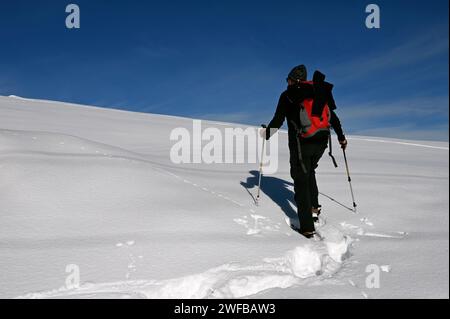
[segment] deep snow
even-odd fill
[[[255,194],[256,164],[172,164],[169,158],[171,130],[176,127],[192,128],[192,119],[137,113],[13,97],[0,97],[0,297],[115,298],[215,298],[219,297],[300,298],[337,298],[448,297],[449,279],[448,184],[448,143],[350,136],[348,153],[359,214],[354,214],[344,207],[351,205],[342,156],[335,150],[340,167],[336,170],[325,155],[317,172],[324,214],[319,229],[325,241],[308,241],[292,231],[285,221],[295,214],[289,173],[286,133],[279,133],[280,167],[276,174],[264,177],[261,204],[256,208],[246,187]],[[80,267],[81,287],[77,289],[64,288],[69,263]],[[366,267],[373,264],[380,268],[380,288],[368,288]],[[234,124],[208,122],[203,125],[220,128],[238,126]]]

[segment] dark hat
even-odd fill
[[[290,79],[296,81],[306,81],[307,77],[307,70],[305,66],[305,65],[302,64],[293,68],[288,75],[288,79]]]

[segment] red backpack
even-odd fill
[[[301,126],[300,131],[300,136],[303,138],[308,138],[313,136],[317,133],[323,131],[330,131],[330,110],[328,104],[324,104],[320,117],[314,114],[313,113],[314,99],[310,98],[303,100],[300,104],[300,122]],[[313,86],[313,81],[302,82]]]
[[[330,118],[331,116],[330,109],[327,103],[324,104],[320,117],[313,113],[314,105],[314,98],[308,98],[303,100],[300,104],[300,123],[301,127],[299,129],[294,121],[290,121],[297,132],[297,141],[298,155],[301,166],[304,172],[307,173],[307,171],[302,158],[300,138],[307,139],[322,131],[328,131],[328,146],[329,150],[328,154],[331,158],[334,166],[337,167],[337,163],[332,153],[332,145],[330,127],[331,129]],[[313,85],[313,81],[305,81],[304,83],[308,84]]]

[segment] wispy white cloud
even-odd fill
[[[448,96],[438,96],[434,97],[412,97],[393,101],[388,103],[380,101],[363,104],[349,104],[341,107],[338,113],[345,130],[354,134],[412,139],[437,140],[448,140],[449,104]]]
[[[388,69],[392,70],[401,67],[413,66],[418,63],[424,61],[434,58],[439,55],[448,54],[449,49],[448,32],[443,34],[440,28],[436,28],[418,35],[417,34],[411,35],[411,37],[398,45],[384,52],[369,53],[366,55],[355,58],[349,61],[344,61],[328,68],[328,73],[335,78],[338,78],[340,83],[357,80]]]
[[[449,129],[448,125],[440,125],[430,128],[423,129],[415,127],[411,125],[406,124],[404,125],[383,127],[366,129],[355,130],[351,131],[352,134],[359,135],[379,137],[386,137],[403,139],[416,140],[444,141],[449,141]]]
[[[349,132],[366,135],[415,139],[425,139],[448,140],[449,102],[448,90],[440,89],[436,91],[432,81],[448,81],[448,55],[449,47],[447,26],[444,30],[439,24],[420,34],[412,34],[397,45],[383,52],[378,51],[372,52],[368,51],[367,55],[354,58],[331,67],[327,71],[331,78],[335,79],[337,87],[358,87],[359,83],[363,82],[367,84],[364,92],[355,92],[339,97],[338,101],[340,106],[338,112],[345,127]],[[398,87],[386,86],[398,83]],[[437,83],[441,87],[443,83]],[[411,89],[407,88],[410,83]]]
[[[404,99],[400,99],[386,103],[385,101],[374,101],[364,104],[358,104],[353,102],[347,103],[342,103],[343,107],[341,108],[342,118],[349,121],[369,120],[382,119],[386,119],[398,116],[402,119],[415,118],[419,119],[428,116],[435,116],[443,120],[448,120],[449,114],[449,97],[448,96],[415,97],[411,97]]]

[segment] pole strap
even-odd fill
[[[334,166],[336,168],[338,167],[337,163],[333,155],[332,154],[332,144],[331,131],[328,136],[329,151],[328,154],[331,158]]]

